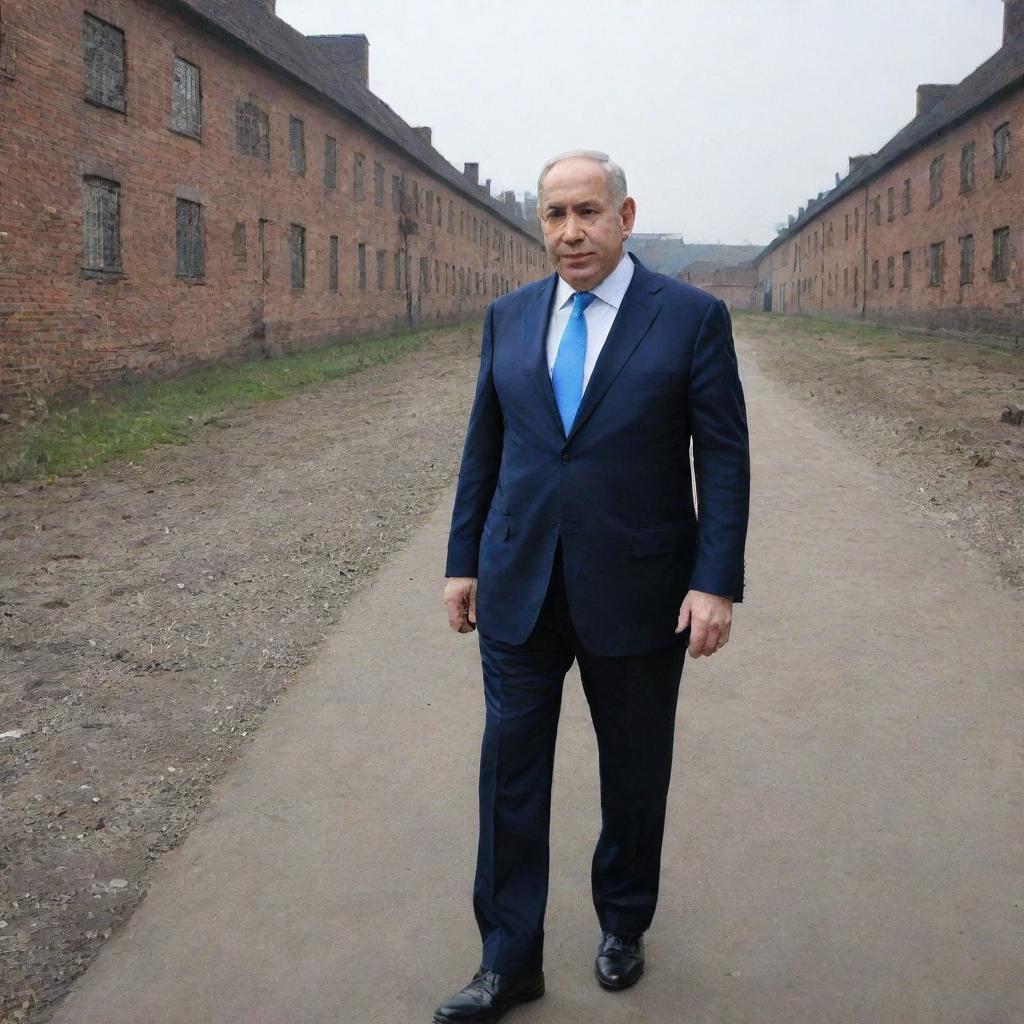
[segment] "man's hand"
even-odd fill
[[[477,578],[451,577],[446,584],[444,594],[444,602],[447,609],[449,626],[458,633],[472,632],[476,627],[476,608]]]
[[[731,626],[733,601],[729,598],[692,590],[686,594],[681,606],[675,633],[681,633],[689,624],[691,631],[687,652],[693,657],[711,656],[728,642]]]

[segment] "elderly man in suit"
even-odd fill
[[[725,304],[698,289],[649,271],[623,250],[636,216],[622,170],[603,153],[579,151],[553,158],[542,170],[538,186],[541,227],[555,274],[493,301],[486,314],[479,375],[467,432],[449,538],[445,594],[450,627],[463,634],[478,628],[486,711],[479,780],[480,829],[473,903],[484,946],[480,967],[469,984],[435,1011],[437,1023],[496,1021],[512,1006],[543,995],[543,923],[547,893],[550,796],[556,734],[564,676],[577,661],[599,748],[602,824],[592,863],[592,893],[601,933],[594,970],[602,987],[615,991],[634,984],[644,969],[643,937],[655,913],[677,698],[685,654],[710,657],[729,640],[733,603],[742,599],[749,488],[749,458],[745,407]],[[691,440],[699,513],[695,513],[691,480]]]

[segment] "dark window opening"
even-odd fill
[[[966,192],[974,188],[975,178],[975,143],[972,141],[962,147],[960,161],[960,192]]]
[[[366,259],[366,250],[367,248],[365,243],[359,243],[357,249],[358,264],[357,265],[357,279],[358,287],[361,291],[366,289],[367,272]]]
[[[887,284],[889,288],[895,288],[895,257],[890,255],[887,259]]]
[[[902,213],[907,216],[911,211],[911,178],[904,179],[902,198]]]
[[[929,279],[928,283],[930,287],[938,287],[942,285],[944,273],[944,242],[932,243],[929,248]]]
[[[944,155],[939,155],[932,160],[929,169],[929,207],[933,206],[942,200],[943,188]]]
[[[894,221],[895,217],[895,187],[889,187],[887,193],[887,220],[890,222]]]
[[[177,277],[195,280],[203,278],[205,274],[203,206],[199,203],[178,198],[176,205],[176,231]]]
[[[326,135],[325,139],[324,162],[324,186],[332,189],[337,187],[337,145],[336,140],[332,137]]]
[[[960,285],[972,284],[974,280],[974,239],[973,235],[960,236]]]
[[[377,286],[378,290],[384,290],[385,286],[386,270],[386,261],[387,255],[385,249],[378,249],[376,253],[376,266]]]
[[[266,112],[250,101],[237,100],[235,112],[235,125],[236,147],[240,153],[269,161],[269,118]]]
[[[991,280],[996,281],[1004,281],[1008,279],[1009,259],[1009,226],[996,229],[993,233],[993,239],[991,273]]]
[[[290,237],[291,255],[291,283],[293,288],[304,288],[305,284],[306,262],[306,232],[303,226],[292,224]]]
[[[902,288],[911,288],[911,275],[912,263],[910,250],[902,253]]]
[[[996,180],[1003,180],[1009,176],[1010,170],[1010,150],[1011,146],[1010,127],[1009,123],[1005,123],[996,129],[993,135],[994,176]]]
[[[302,120],[293,116],[289,116],[289,168],[293,173],[304,174],[306,164],[304,138],[304,124]]]
[[[365,159],[362,153],[354,153],[353,172],[353,199],[356,201],[362,201],[364,197],[364,189]]]
[[[236,222],[232,234],[232,252],[238,267],[244,267],[247,263],[247,245],[246,224],[243,222]]]
[[[374,202],[376,206],[383,207],[385,202],[385,168],[380,162],[374,162]]]
[[[338,236],[329,236],[329,243],[328,276],[328,289],[332,292],[339,292],[339,240]]]

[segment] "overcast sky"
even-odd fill
[[[538,168],[550,155],[572,148],[605,149],[623,166],[638,207],[637,231],[680,232],[691,242],[767,243],[775,235],[774,225],[846,172],[848,155],[876,150],[913,116],[917,84],[959,82],[1001,45],[1002,0],[701,0],[571,0],[527,0],[501,4],[480,0],[370,0],[359,5],[317,0],[277,0],[277,14],[305,34],[365,33],[370,41],[370,88],[411,124],[430,125],[436,148],[457,167],[474,159],[498,189],[533,190]]]

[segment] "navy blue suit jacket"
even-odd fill
[[[749,454],[745,407],[726,305],[706,292],[646,269],[633,257],[635,270],[567,438],[557,410],[546,359],[546,335],[558,276],[530,284],[490,303],[484,324],[480,370],[463,453],[449,539],[446,576],[478,577],[477,620],[481,632],[514,645],[525,641],[535,625],[548,587],[557,540],[561,537],[568,604],[579,639],[594,654],[612,656],[642,653],[685,640],[674,632],[681,602],[689,588],[742,600],[749,489]],[[700,518],[695,514],[690,464],[691,438]]]

